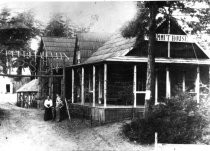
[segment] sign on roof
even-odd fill
[[[193,41],[193,39],[186,35],[181,35],[167,34],[156,34],[156,40],[158,41],[173,42],[177,42],[192,43]],[[148,37],[145,37],[145,40],[148,40]]]
[[[165,34],[156,34],[156,37],[157,41],[162,41],[177,42],[192,42],[192,39],[188,38],[190,37],[186,35],[179,35]]]

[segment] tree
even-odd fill
[[[5,8],[1,11],[0,16],[0,44],[2,51],[1,56],[1,60],[3,68],[4,73],[7,73],[8,66],[7,63],[12,62],[14,63],[9,65],[11,66],[9,67],[18,67],[17,72],[18,74],[22,74],[22,68],[24,67],[28,67],[32,70],[36,70],[34,68],[34,59],[27,57],[21,56],[24,54],[29,54],[29,51],[33,56],[34,52],[30,48],[29,44],[31,39],[40,33],[39,24],[39,22],[34,19],[34,15],[33,12],[29,11],[20,13],[18,13],[14,16],[12,16],[9,9]],[[9,53],[9,52],[13,52],[13,54],[17,54],[13,56]],[[18,53],[21,55],[17,55]]]
[[[170,16],[172,18],[171,14],[176,10],[178,10],[183,13],[189,13],[187,14],[193,13],[191,14],[195,13],[195,9],[193,9],[186,5],[189,1],[168,1],[170,2],[162,1],[147,1],[143,2],[137,2],[138,10],[136,17],[122,30],[122,35],[125,37],[137,37],[135,47],[139,47],[143,41],[145,35],[148,35],[149,39],[148,46],[148,55],[147,72],[146,89],[145,106],[145,110],[144,112],[145,118],[148,118],[148,114],[150,113],[151,107],[154,103],[155,90],[154,81],[154,49],[156,30],[157,24],[160,23],[164,19],[169,20]],[[197,18],[203,22],[205,22],[203,24],[197,23],[190,23],[189,21],[188,25],[192,27],[194,32],[196,31],[200,31],[206,28],[209,24],[209,20],[210,14],[206,11],[199,11],[199,12],[196,16]],[[196,1],[197,0],[193,1],[195,3]],[[160,14],[162,15],[157,15]]]
[[[51,36],[60,37],[67,37],[68,35],[68,34],[66,30],[66,25],[64,20],[62,14],[58,13],[56,14],[54,14],[50,20],[46,28],[45,29],[45,36],[49,36],[53,37]]]
[[[54,13],[56,14],[53,14],[45,29],[44,34],[44,36],[55,37],[73,37],[78,33],[84,33],[89,32],[92,26],[97,22],[99,17],[96,15],[92,15],[90,20],[90,24],[86,26],[81,26],[74,23],[69,17],[64,15],[65,14],[58,13]]]

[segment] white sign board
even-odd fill
[[[172,42],[177,42],[192,43],[193,41],[193,39],[186,35],[180,35],[166,34],[156,34],[156,39],[157,41]],[[148,37],[145,37],[145,40],[148,40]]]

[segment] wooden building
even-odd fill
[[[71,103],[72,112],[80,114],[82,112],[88,117],[101,122],[108,122],[120,120],[134,116],[141,116],[144,110],[146,81],[147,60],[147,55],[148,41],[146,37],[140,46],[136,47],[136,38],[125,39],[120,33],[113,35],[109,40],[86,60],[83,62],[78,61],[81,57],[75,56],[78,64],[70,67],[72,71],[72,105]],[[171,20],[170,23],[170,34],[168,31],[169,22],[167,21],[162,22],[157,28],[157,40],[155,44],[155,103],[165,97],[169,98],[177,94],[178,91],[188,92],[195,96],[198,103],[200,99],[200,83],[209,85],[209,75],[210,55],[197,43],[191,40],[175,21]]]
[[[63,98],[71,99],[72,95],[71,91],[72,87],[72,75],[70,66],[74,64],[82,63],[88,58],[100,47],[108,40],[110,34],[100,33],[78,33],[76,37],[72,38],[56,37],[42,37],[41,42],[40,48],[38,54],[39,56],[41,53],[42,57],[40,61],[39,70],[39,74],[44,74],[58,77],[52,77],[40,78],[40,83],[43,83],[40,86],[42,90],[42,96],[50,95],[55,101],[55,95],[56,93],[60,94]]]
[[[39,73],[37,74],[44,75],[49,75],[49,77],[45,77],[39,78],[41,91],[40,96],[45,97],[48,95],[55,100],[55,94],[57,93],[61,95],[65,94],[64,90],[62,90],[64,84],[63,79],[63,72],[64,66],[69,66],[73,64],[73,59],[75,48],[76,42],[76,38],[53,37],[52,37],[42,37],[41,40],[40,48],[37,54],[41,56],[39,61]],[[71,85],[71,81],[65,82],[66,89],[65,91],[69,91],[68,89]],[[51,77],[54,75],[61,75],[56,77]]]

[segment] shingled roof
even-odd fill
[[[104,61],[113,57],[119,57],[124,56],[133,48],[135,44],[136,38],[127,38],[127,39],[123,37],[120,33],[117,33],[112,36],[109,41],[108,41],[94,53],[92,54],[90,58],[89,58],[83,63],[91,63]]]
[[[62,65],[63,60],[60,58],[66,57],[64,58],[69,58],[65,60],[67,65],[72,65],[73,61],[74,52],[75,46],[76,38],[72,38],[56,37],[42,37],[43,45],[43,47],[46,52],[48,56],[58,56],[53,62],[53,66],[56,66],[61,67]]]
[[[115,34],[101,47],[87,59],[84,63],[84,64],[97,63],[95,62],[109,61],[115,58],[115,59],[119,57],[129,57],[127,56],[126,56],[134,47],[135,46],[136,38],[124,38],[120,33],[116,33],[118,34]],[[210,58],[210,53],[207,52],[208,49],[204,48],[204,46],[199,43],[195,42],[191,42],[193,43],[209,58]],[[179,26],[180,31],[181,33],[179,34],[186,34],[180,26],[176,23],[176,26]],[[167,21],[164,21],[160,26],[159,24],[158,28],[162,28],[160,27]]]
[[[33,80],[28,83],[27,83],[17,90],[17,92],[38,92],[39,83],[38,79],[35,79]]]
[[[91,32],[89,33],[80,33],[77,35],[78,39],[78,44],[80,52],[81,63],[83,63],[88,58],[109,39],[111,35],[108,33],[97,33]]]

